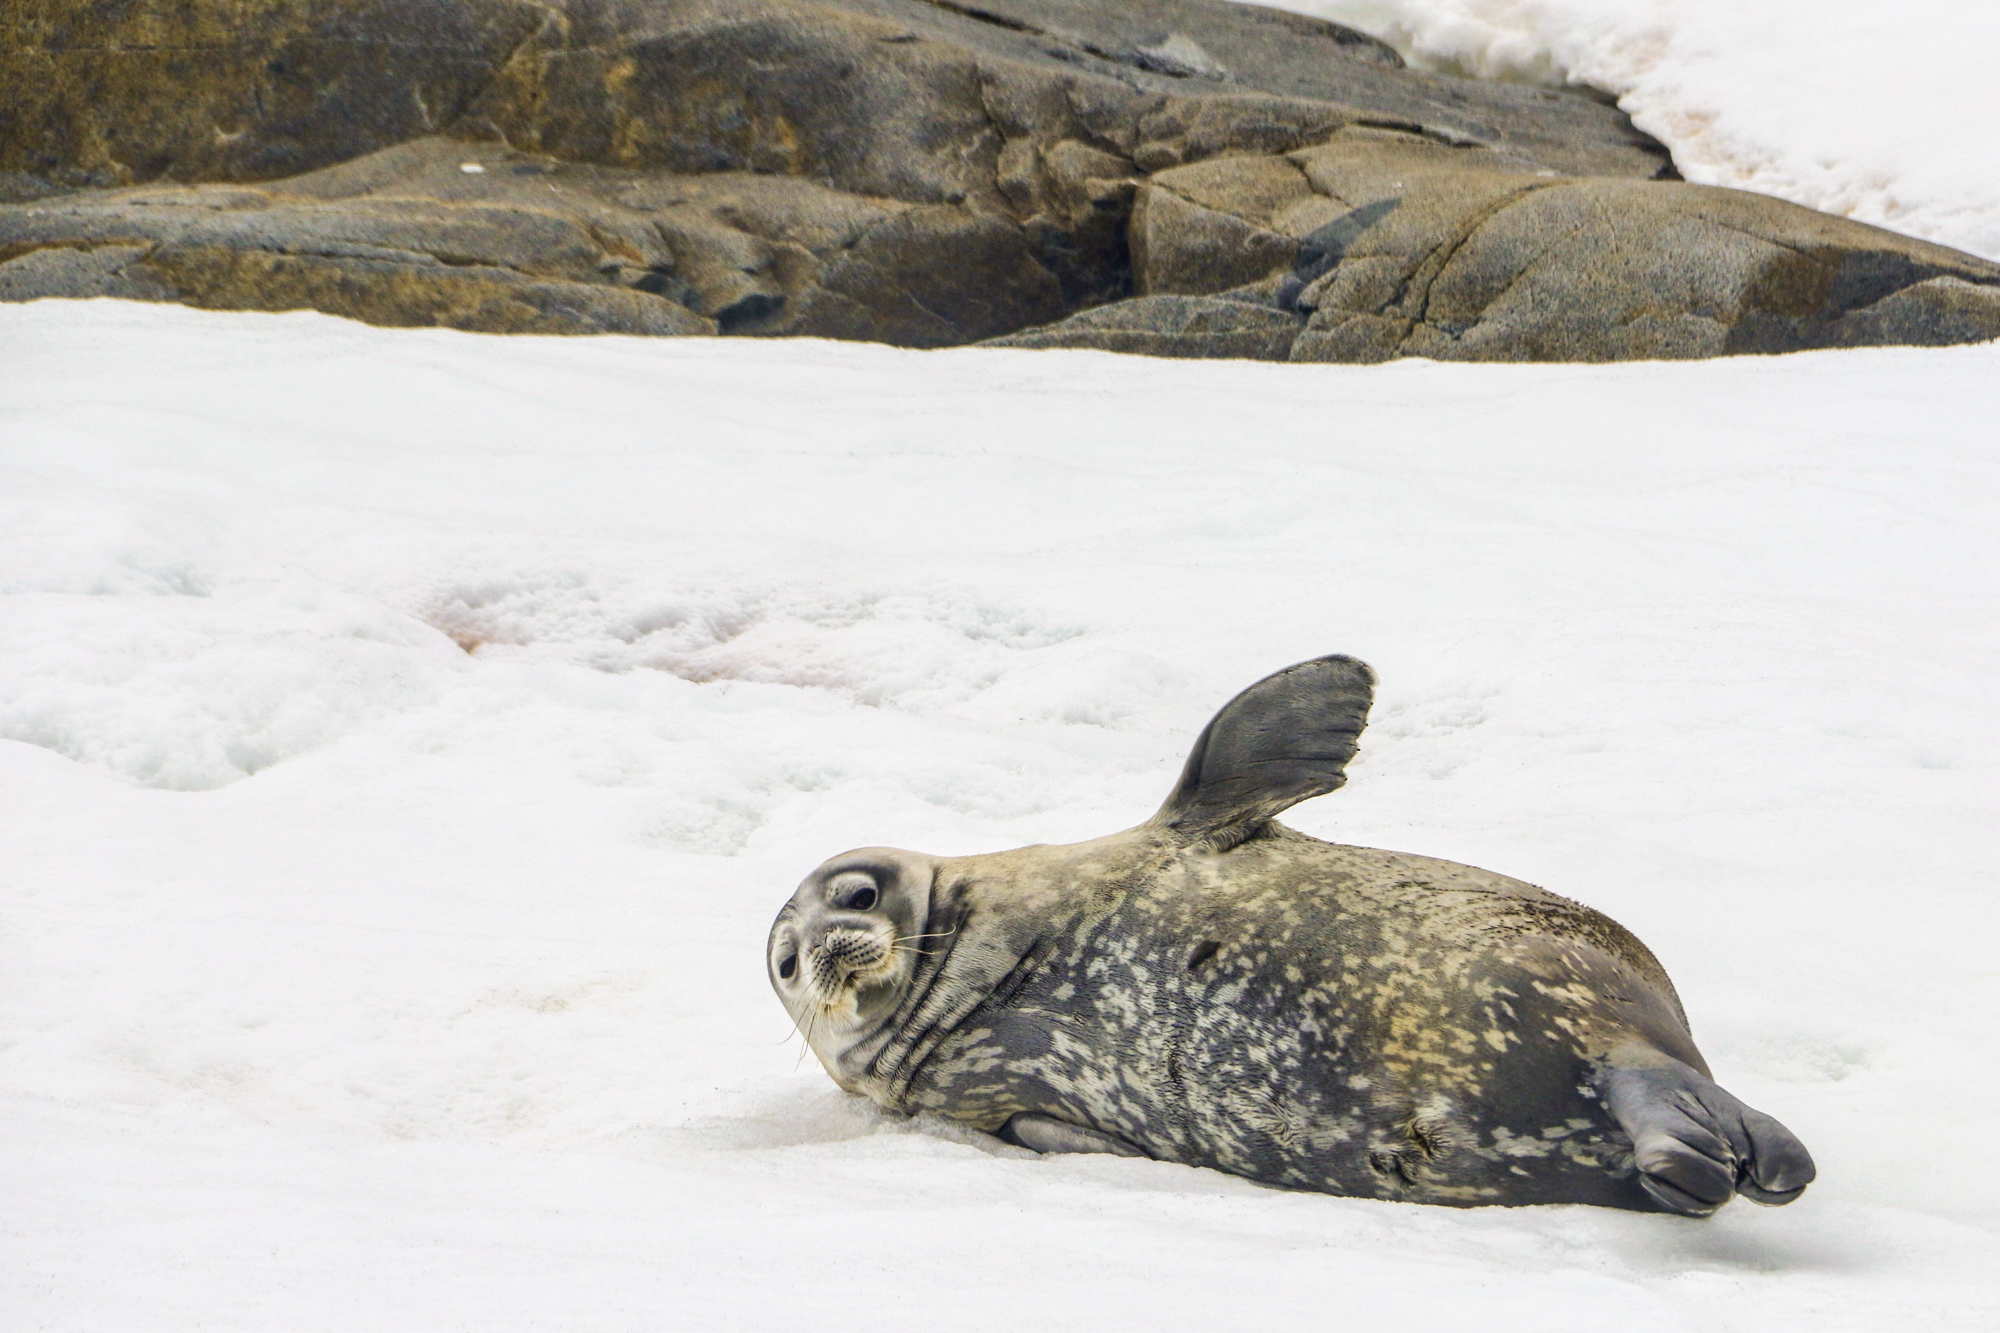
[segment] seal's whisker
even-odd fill
[[[794,1073],[802,1066],[804,1055],[812,1050],[812,1036],[817,1024],[818,1017],[823,1011],[822,1006],[814,1005],[808,1014],[807,1022],[802,1031],[803,1040],[799,1054],[795,1061]]]
[[[774,1044],[781,1045],[785,1044],[796,1038],[801,1038],[805,1036],[804,1024],[802,1024],[795,1005],[787,1001],[786,1006],[788,1016],[792,1022],[792,1029],[787,1035]]]

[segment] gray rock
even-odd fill
[[[1819,346],[1946,345],[1991,340],[2000,328],[2000,287],[1976,284],[1949,275],[1922,280],[1894,291],[1871,304],[1853,308],[1824,329]]]
[[[1625,178],[1572,177],[1522,168],[1482,149],[1449,149],[1411,135],[1369,129],[1337,131],[1325,144],[1283,155],[1224,159],[1158,173],[1144,183],[1134,217],[1135,274],[1141,292],[1199,294],[1273,280],[1279,301],[1308,317],[1290,359],[1351,362],[1415,355],[1444,360],[1593,361],[1693,357],[1886,343],[1952,343],[2000,337],[2000,264],[1745,192]]]
[[[988,341],[987,346],[1034,348],[1078,348],[1192,358],[1218,358],[1280,361],[1288,359],[1304,323],[1298,316],[1283,310],[1230,297],[1164,296],[1138,297],[1084,311],[1061,322]]]
[[[978,341],[1265,359],[1622,359],[1904,342],[1960,342],[2000,336],[2000,266],[1757,196],[1679,185],[1662,149],[1598,97],[1411,72],[1382,44],[1331,23],[1219,0],[180,0],[37,0],[0,24],[0,300],[111,294],[234,309],[314,308],[380,323],[513,331],[817,335],[933,347]]]
[[[48,298],[112,297],[139,300],[171,300],[176,293],[141,270],[133,272],[132,265],[148,253],[149,246],[108,244],[96,246],[55,245],[29,251],[0,265],[0,301],[17,302]]]

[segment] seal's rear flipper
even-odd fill
[[[1663,1209],[1690,1216],[1709,1216],[1735,1193],[1764,1205],[1781,1205],[1796,1199],[1817,1175],[1806,1147],[1776,1119],[1752,1109],[1686,1064],[1649,1051],[1639,1063],[1619,1063],[1616,1056],[1595,1080],[1609,1110],[1631,1139],[1642,1188]]]
[[[1146,1157],[1144,1152],[1122,1138],[1098,1131],[1084,1128],[1039,1113],[1018,1113],[1010,1118],[996,1135],[1004,1141],[1042,1153],[1089,1153]]]
[[[1268,821],[1295,803],[1333,791],[1345,783],[1345,765],[1353,758],[1371,704],[1375,677],[1368,666],[1348,656],[1329,656],[1291,666],[1252,685],[1222,708],[1197,739],[1177,785],[1153,821],[1227,849],[1254,835]]]

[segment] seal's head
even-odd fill
[[[775,920],[766,949],[769,980],[807,1042],[837,1080],[846,1083],[840,1071],[842,1058],[892,1019],[909,990],[925,949],[937,863],[934,858],[894,849],[868,848],[834,857],[809,875]]]

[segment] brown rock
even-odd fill
[[[1303,323],[1296,315],[1248,300],[1219,297],[1162,295],[1134,298],[1085,311],[1057,324],[991,340],[985,345],[1000,347],[1089,349],[1163,356],[1287,361]]]
[[[1765,198],[1674,183],[1662,149],[1592,96],[1410,72],[1382,45],[1335,24],[1210,0],[12,0],[0,26],[0,299],[107,294],[237,309],[315,308],[381,323],[520,331],[805,334],[938,346],[998,337],[1007,344],[1290,359],[1618,359],[1904,342],[1961,342],[2000,335],[2000,266]]]

